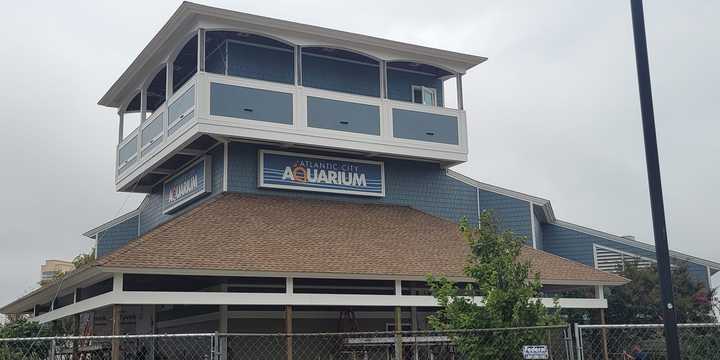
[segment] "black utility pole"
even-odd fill
[[[658,270],[660,278],[662,307],[668,360],[680,360],[679,343],[677,329],[677,320],[673,297],[669,251],[668,246],[658,153],[651,88],[644,18],[642,0],[631,0],[632,17],[636,60],[644,139],[653,225]]]

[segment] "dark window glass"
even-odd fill
[[[164,66],[161,71],[159,71],[150,83],[147,89],[147,109],[149,112],[153,112],[159,108],[165,101],[166,89],[166,70]]]
[[[177,91],[183,85],[197,72],[197,35],[188,41],[178,54],[173,64],[173,91]]]

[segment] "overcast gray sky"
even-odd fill
[[[652,237],[635,70],[629,0],[597,1],[560,0],[534,1],[446,1],[426,7],[417,1],[264,1],[205,1],[204,4],[489,57],[489,61],[472,70],[463,81],[470,136],[470,161],[456,169],[478,180],[550,199],[558,218],[620,235],[630,234],[651,244]],[[69,259],[94,244],[79,234],[137,206],[141,196],[113,192],[117,119],[114,111],[95,104],[181,3],[177,1],[122,1],[15,1],[0,12],[0,131],[1,190],[0,219],[0,304],[5,304],[31,289],[40,276],[39,265],[48,258]],[[646,18],[660,152],[671,248],[720,262],[720,250],[716,229],[720,200],[716,187],[720,182],[720,120],[717,116],[720,51],[719,1],[652,1],[646,2]]]

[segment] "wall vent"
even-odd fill
[[[639,268],[646,268],[657,262],[655,260],[630,253],[594,244],[595,267],[600,270],[613,273],[619,273],[624,269],[625,263],[632,263],[636,262]]]

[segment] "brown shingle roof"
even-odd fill
[[[126,268],[194,269],[236,271],[322,273],[413,276],[440,275],[464,278],[463,269],[470,250],[460,235],[456,224],[405,206],[336,202],[280,197],[225,194],[198,207],[157,228],[113,253],[97,261],[99,266]],[[544,281],[570,281],[618,284],[626,282],[623,278],[525,246],[521,257],[531,260],[533,272],[538,272]]]

